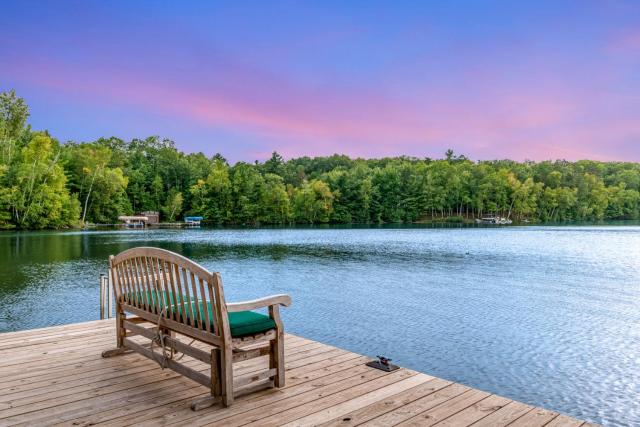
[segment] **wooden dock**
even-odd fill
[[[162,370],[156,363],[134,353],[106,359],[100,357],[102,351],[113,347],[115,340],[115,324],[112,319],[26,331],[0,334],[0,425],[52,425],[85,426],[96,424],[117,426],[130,425],[213,425],[236,426],[316,425],[333,426],[363,425],[374,426],[408,425],[425,426],[585,426],[589,424],[549,410],[537,408],[502,397],[404,368],[388,373],[365,366],[368,357],[292,335],[286,335],[286,386],[281,389],[271,389],[239,397],[229,409],[218,406],[196,412],[190,411],[190,403],[195,397],[208,395],[208,389],[169,370]],[[255,359],[238,365],[237,376],[248,375],[266,361]],[[182,360],[197,367],[200,362],[186,357]]]

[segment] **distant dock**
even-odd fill
[[[107,359],[101,358],[101,352],[112,347],[115,339],[115,321],[110,319],[90,322],[0,334],[0,425],[52,425],[85,426],[101,423],[117,426],[137,424],[158,425],[213,425],[236,426],[244,425],[335,426],[347,425],[486,426],[514,426],[585,427],[591,424],[548,410],[534,407],[496,395],[404,368],[391,372],[386,372],[366,366],[367,357],[290,334],[286,336],[286,386],[281,389],[270,389],[242,396],[230,408],[216,406],[196,412],[191,411],[190,404],[195,397],[208,395],[208,389],[170,370],[161,370],[157,364],[135,353]],[[238,377],[250,375],[267,361],[259,358],[239,363],[236,373]],[[207,370],[207,365],[185,356],[186,363]]]
[[[92,224],[88,224],[83,227],[86,228],[114,228],[135,229],[139,230],[141,229],[184,228],[199,228],[201,224],[195,224],[191,222],[165,222],[142,225],[138,223],[134,226],[130,223],[128,224],[124,222],[120,222],[118,223]]]

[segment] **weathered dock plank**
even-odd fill
[[[112,319],[26,331],[0,334],[0,425],[40,425],[85,426],[99,424],[108,426],[141,425],[210,425],[241,426],[249,424],[262,426],[353,425],[384,426],[395,425],[478,426],[587,426],[582,421],[545,409],[535,408],[509,399],[404,368],[388,373],[365,366],[367,357],[300,337],[287,335],[285,342],[286,366],[286,386],[280,389],[269,389],[239,397],[230,408],[217,406],[192,412],[189,405],[194,398],[208,395],[208,389],[169,370],[162,370],[153,362],[135,353],[103,360],[101,352],[112,347],[115,339],[115,324]],[[237,364],[236,375],[241,377],[262,370],[267,358],[258,358]],[[210,368],[196,360],[185,356],[184,363],[202,373]]]

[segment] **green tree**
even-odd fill
[[[120,167],[110,167],[112,154],[112,149],[102,143],[93,143],[91,144],[67,144],[64,151],[65,167],[69,175],[69,187],[82,202],[80,222],[114,223],[119,215],[131,213],[131,207],[126,192],[128,179]]]
[[[260,200],[264,179],[255,166],[242,162],[240,162],[232,168],[231,182],[234,202],[233,217],[234,222],[245,224],[256,224],[259,220],[261,211]]]
[[[182,193],[172,189],[169,194],[166,200],[166,204],[163,206],[162,211],[166,218],[171,222],[181,213],[183,204],[183,198]]]
[[[24,99],[17,97],[15,91],[11,90],[12,91],[0,93],[0,164],[7,165],[11,164],[16,151],[18,149],[17,142],[20,136],[25,130],[26,121],[29,115],[29,111]]]
[[[289,222],[291,213],[289,194],[288,194],[282,178],[278,175],[267,173],[264,177],[264,182],[261,188],[260,200],[261,212],[259,219],[260,222],[275,224],[283,224]]]
[[[263,168],[264,172],[277,175],[282,176],[284,172],[284,165],[285,163],[281,155],[274,151],[272,154],[271,158],[264,163]]]
[[[193,204],[190,210],[192,214],[201,215],[207,220],[216,224],[222,224],[230,222],[232,218],[233,199],[232,198],[232,187],[230,178],[229,167],[226,163],[219,159],[214,162],[213,169],[205,180],[199,179],[190,189]]]
[[[66,178],[62,167],[59,162],[60,150],[57,144],[47,135],[43,133],[34,133],[28,144],[22,149],[20,162],[16,164],[15,177],[9,196],[9,203],[13,211],[13,221],[21,228],[30,228],[35,229],[68,227],[76,223],[79,213],[78,199],[72,198],[66,186]]]
[[[156,174],[151,183],[151,190],[153,195],[154,205],[154,210],[160,210],[160,208],[164,187],[162,178]]]
[[[300,189],[292,190],[294,203],[293,211],[295,219],[299,222],[314,224],[315,223],[324,223],[329,222],[330,216],[333,209],[333,195],[329,187],[325,182],[318,180],[314,180],[310,182],[305,182]]]

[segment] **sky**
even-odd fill
[[[156,135],[174,140],[178,148],[187,152],[220,153],[232,161],[266,160],[275,149],[286,158],[338,154],[369,158],[402,155],[441,158],[448,147],[475,160],[511,158],[515,160],[578,159],[640,161],[640,1],[587,0],[485,1],[355,1],[130,1],[0,0],[0,92],[13,89],[29,103],[33,129],[46,129],[60,141],[89,141],[114,135],[126,140]]]

